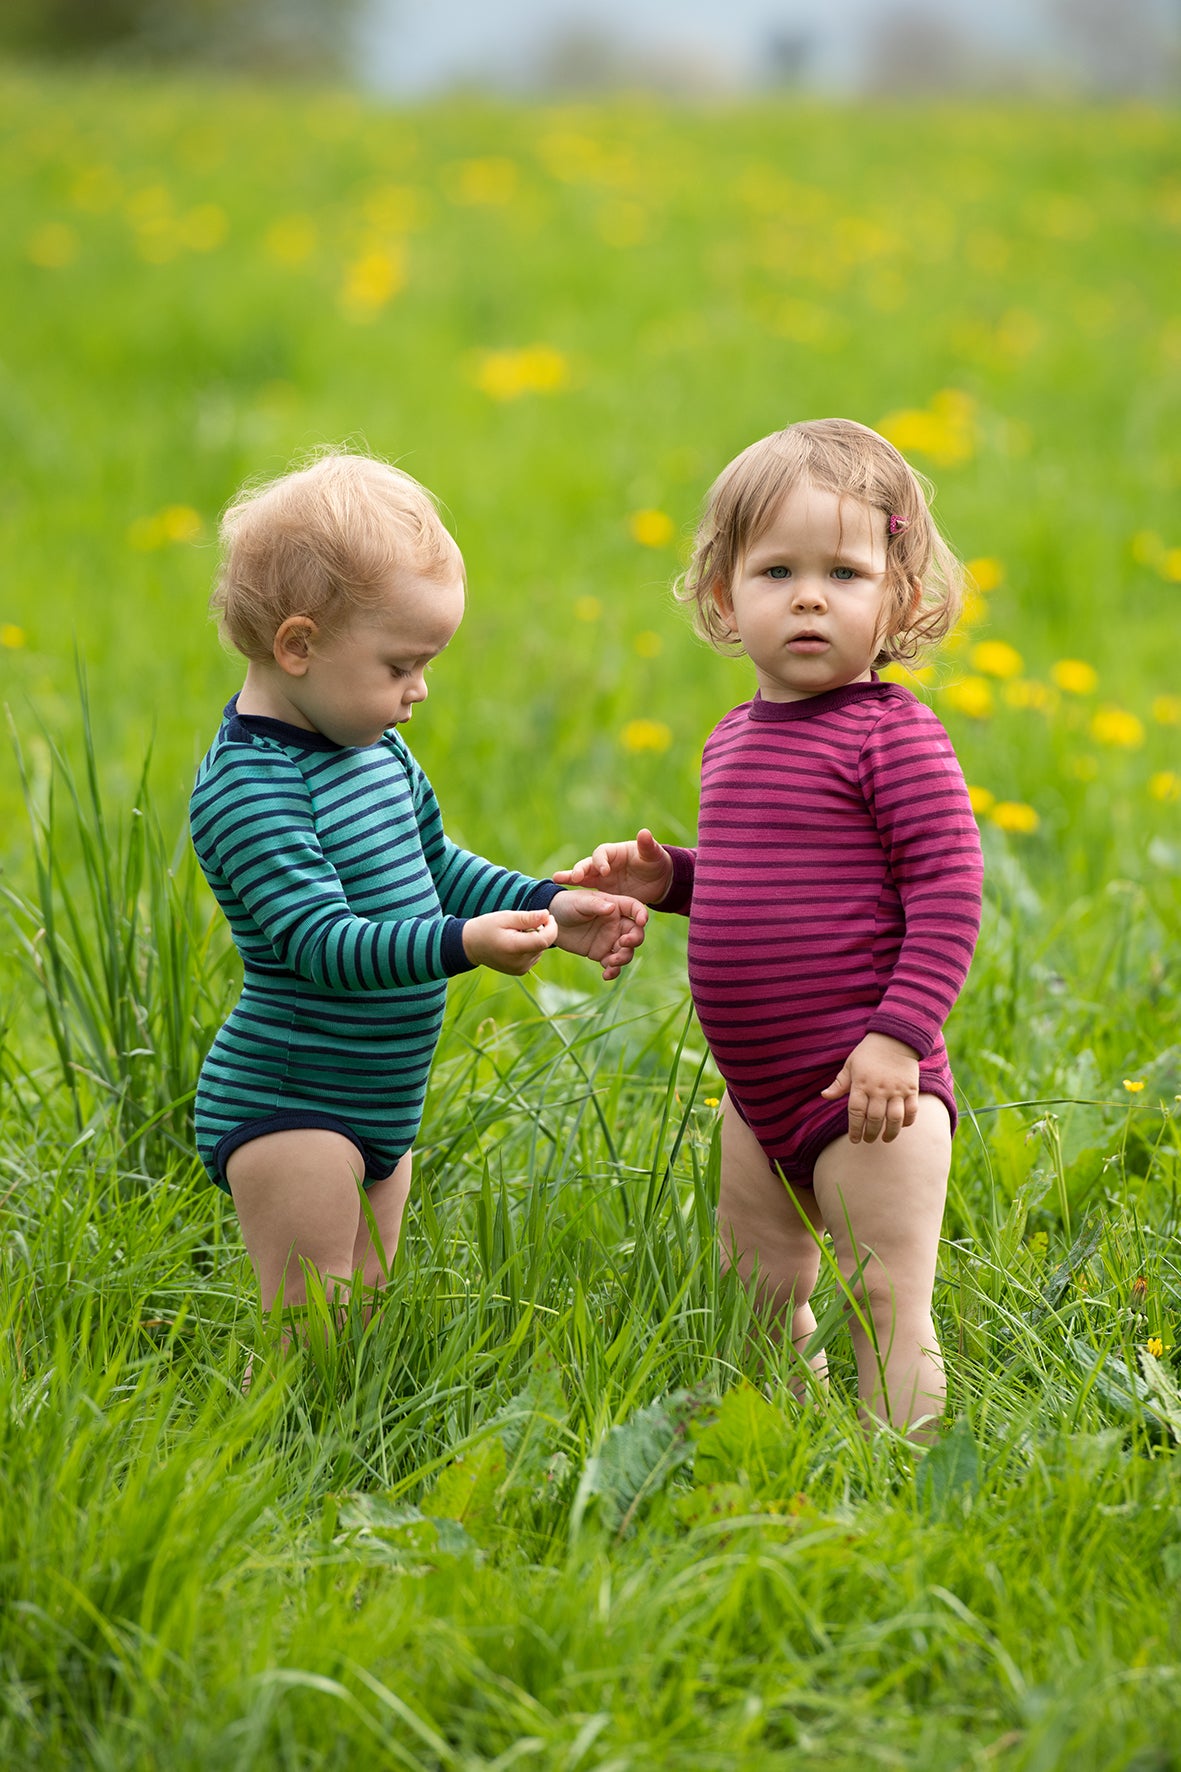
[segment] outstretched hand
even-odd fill
[[[635,949],[642,943],[648,914],[647,906],[634,897],[613,895],[595,890],[577,889],[557,894],[548,908],[558,927],[556,946],[596,962],[601,966],[604,980],[613,980],[631,960]]]
[[[565,885],[599,887],[605,892],[631,896],[646,905],[658,904],[672,887],[673,867],[671,856],[646,828],[639,831],[634,842],[608,843],[597,846],[591,855],[577,862],[571,869],[554,873],[554,880]]]
[[[464,951],[471,962],[510,975],[521,976],[528,972],[542,952],[558,939],[558,925],[548,910],[492,912],[465,921],[462,933]]]
[[[919,1089],[919,1057],[910,1046],[887,1035],[870,1032],[856,1045],[833,1082],[820,1092],[824,1099],[833,1100],[849,1095],[849,1142],[874,1142],[880,1135],[884,1143],[892,1142],[904,1127],[910,1126],[917,1116]]]

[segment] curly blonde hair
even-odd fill
[[[717,603],[718,589],[730,586],[743,558],[765,533],[785,495],[801,483],[860,501],[902,521],[887,538],[886,592],[890,614],[884,643],[873,663],[913,662],[954,627],[962,601],[964,567],[937,530],[928,505],[934,489],[883,436],[856,421],[832,418],[797,422],[750,445],[725,468],[708,493],[689,566],[676,585],[677,599],[694,606],[697,631],[720,652],[741,651],[741,644]],[[914,585],[922,586],[921,599],[914,601]]]
[[[440,518],[431,494],[407,473],[368,455],[327,449],[305,465],[263,485],[245,488],[225,511],[219,528],[224,557],[210,603],[222,636],[252,661],[269,658],[277,629],[292,615],[306,615],[327,633],[340,631],[357,611],[377,606],[400,571],[409,569],[431,579],[462,572],[462,555]]]

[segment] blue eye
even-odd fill
[[[833,569],[833,576],[842,582],[847,582],[855,578],[857,575],[853,569],[846,567],[837,567]]]
[[[777,565],[768,568],[766,574],[769,578],[777,580],[787,579],[790,575],[790,569],[781,565]]]

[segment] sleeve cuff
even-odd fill
[[[921,1062],[929,1057],[938,1036],[938,1029],[933,1036],[929,1031],[887,1011],[879,1011],[870,1018],[866,1031],[880,1033],[901,1041],[914,1049]]]
[[[564,891],[564,887],[552,881],[544,881],[537,884],[522,907],[526,910],[548,909],[553,900]]]
[[[652,907],[660,911],[687,915],[692,901],[695,866],[695,850],[665,845],[673,866],[673,876],[671,885],[664,898]]]
[[[475,969],[475,963],[469,959],[463,945],[463,930],[468,919],[449,917],[444,924],[441,940],[441,959],[445,976],[450,977]]]

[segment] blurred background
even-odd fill
[[[0,20],[0,45],[22,53],[79,60],[217,67],[273,77],[333,75],[394,96],[419,97],[460,89],[522,94],[646,87],[669,93],[727,95],[787,87],[847,95],[865,91],[1009,93],[1031,95],[1164,95],[1176,88],[1181,17],[1179,0],[997,0],[986,8],[972,0],[600,0],[331,0],[6,0]]]

